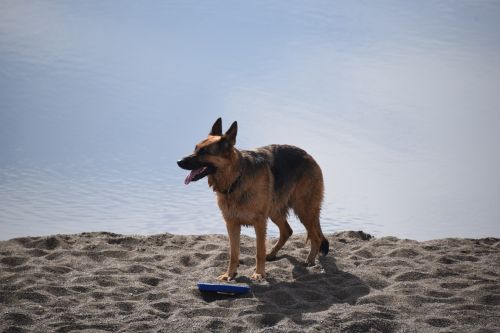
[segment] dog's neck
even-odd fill
[[[223,194],[229,194],[235,189],[235,185],[239,180],[241,176],[241,169],[240,165],[241,161],[241,153],[234,147],[229,158],[230,162],[224,167],[218,168],[216,173],[212,175],[209,175],[208,180],[209,185],[217,192]]]

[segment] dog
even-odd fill
[[[237,121],[233,122],[229,129],[222,134],[222,121],[219,117],[213,125],[208,137],[197,144],[193,153],[177,161],[178,167],[190,171],[185,180],[185,184],[207,177],[209,186],[215,191],[218,205],[226,223],[230,246],[230,257],[227,271],[216,278],[221,281],[230,281],[236,276],[239,263],[241,226],[253,226],[256,234],[256,267],[251,279],[258,280],[265,278],[265,261],[274,259],[293,232],[287,220],[290,208],[295,213],[307,230],[307,241],[312,245],[305,264],[313,265],[318,254],[326,255],[329,250],[329,242],[323,235],[320,225],[320,214],[324,193],[324,183],[321,169],[314,159],[302,149],[289,145],[271,145],[251,150],[239,150],[235,147],[237,132]],[[279,239],[266,256],[266,230],[268,217],[278,226],[280,233]]]

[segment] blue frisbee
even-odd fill
[[[244,294],[248,293],[251,289],[248,285],[236,284],[214,283],[208,283],[200,282],[197,284],[199,290],[203,292],[211,292],[229,294]]]

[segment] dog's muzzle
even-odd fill
[[[215,167],[210,164],[200,162],[196,155],[191,155],[177,161],[178,166],[183,169],[191,171],[185,179],[184,183],[187,185],[192,181],[196,181],[206,176],[215,172]]]

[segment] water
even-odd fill
[[[94,1],[76,2],[54,1],[1,1],[0,6],[0,240],[18,236],[103,230],[126,234],[185,233],[225,233],[225,227],[215,203],[214,194],[203,181],[184,186],[185,171],[176,168],[175,160],[191,152],[196,142],[205,136],[216,118],[222,115],[226,128],[234,119],[239,121],[238,147],[245,149],[273,143],[287,143],[302,147],[314,156],[323,169],[326,185],[322,224],[325,232],[358,229],[380,236],[391,235],[422,240],[449,236],[466,237],[500,236],[500,149],[500,5],[499,1],[359,2],[330,1],[174,2]],[[291,225],[297,233],[305,230],[294,218]],[[270,223],[269,234],[277,235],[277,228]]]

